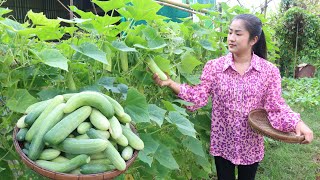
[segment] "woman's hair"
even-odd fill
[[[250,40],[254,39],[255,35],[256,36],[258,37],[258,41],[254,44],[253,48],[253,52],[257,55],[265,59],[267,59],[267,49],[265,37],[264,33],[262,29],[262,24],[261,20],[257,17],[253,15],[249,14],[241,14],[236,16],[235,16],[232,21],[237,20],[243,20],[246,30],[248,30],[249,34],[250,34],[249,39]]]

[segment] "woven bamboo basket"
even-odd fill
[[[300,143],[305,139],[304,136],[298,136],[293,132],[283,132],[273,128],[269,121],[267,114],[267,112],[263,109],[255,109],[257,110],[253,110],[249,113],[248,120],[249,124],[254,131],[258,133],[268,137],[272,139],[288,143]]]
[[[80,174],[71,174],[55,172],[45,169],[40,167],[27,157],[22,151],[23,147],[23,143],[18,142],[16,139],[16,134],[18,133],[19,129],[15,126],[13,133],[14,142],[14,146],[16,150],[21,158],[24,164],[36,172],[48,178],[58,180],[106,180],[110,180],[122,174],[130,167],[137,157],[139,151],[135,150],[133,155],[132,158],[127,161],[126,162],[126,169],[122,171],[116,170],[106,172],[102,173],[92,174],[84,174],[86,175]],[[131,129],[137,134],[136,130],[131,124]]]

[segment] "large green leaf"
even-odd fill
[[[165,117],[166,110],[163,109],[154,104],[149,104],[148,108],[149,110],[150,119],[155,122],[161,127],[161,126],[163,123],[163,121]]]
[[[195,154],[201,156],[201,157],[205,157],[205,156],[202,146],[201,141],[200,141],[197,139],[189,136],[185,138],[182,142],[183,145],[189,150]]]
[[[186,114],[186,109],[184,108],[182,108],[168,101],[162,100],[162,102],[168,111],[176,111],[183,115],[188,116],[187,112]]]
[[[63,34],[60,30],[59,27],[39,26],[34,29],[36,29],[35,32],[38,37],[43,41],[50,40],[57,40],[62,38]]]
[[[157,15],[157,13],[161,8],[161,6],[159,4],[152,0],[131,0],[131,4],[132,2],[133,6],[128,6],[124,9],[120,9],[119,13],[123,15],[126,15],[131,14],[129,15],[130,19],[131,17],[135,19],[135,21],[144,20],[148,21],[148,20],[152,21],[152,20],[161,18],[164,19],[164,17]],[[126,10],[129,13],[125,13]],[[124,16],[127,18],[129,17]]]
[[[140,134],[140,137],[144,143],[145,146],[143,150],[139,152],[139,156],[138,156],[140,160],[146,163],[151,167],[151,165],[153,161],[153,157],[159,146],[159,143],[154,140],[150,134]]]
[[[125,1],[123,0],[114,0],[104,1],[92,0],[92,2],[99,6],[103,11],[107,13],[108,11],[120,8],[125,6]]]
[[[26,109],[30,105],[37,102],[37,99],[35,98],[31,95],[29,93],[26,89],[17,89],[10,98],[7,102],[7,107],[11,110],[15,112],[23,113]]]
[[[155,56],[154,59],[155,62],[162,71],[169,73],[170,71],[170,66],[171,68],[170,62],[169,60],[159,55],[157,56]]]
[[[5,18],[5,19],[0,21],[0,23],[12,29],[12,30],[17,31],[25,29],[21,24],[17,22],[10,19]]]
[[[82,43],[80,46],[72,45],[71,46],[74,50],[86,56],[103,63],[106,64],[108,64],[108,62],[106,58],[106,53],[101,50],[94,44],[89,42],[84,42],[86,43]]]
[[[128,90],[126,102],[125,100],[124,104],[124,108],[127,113],[131,116],[133,121],[137,123],[144,122],[150,122],[150,119],[148,109],[148,104],[146,100],[146,99],[147,98],[136,89],[132,88]]]
[[[117,41],[113,41],[112,44],[113,47],[121,51],[128,52],[136,52],[138,51],[134,48],[131,48],[126,45],[125,42],[121,41],[122,42]]]
[[[199,10],[207,8],[209,8],[213,7],[213,4],[204,4],[197,3],[190,5],[191,8],[195,10]]]
[[[10,167],[9,166],[8,161],[1,160],[0,163],[0,173],[1,179],[15,179],[12,171]]]
[[[135,44],[133,45],[136,47],[143,48],[141,49],[156,50],[162,48],[166,46],[168,46],[167,45],[163,38],[159,35],[158,35],[157,31],[153,28],[149,26],[142,30],[142,32],[147,42],[147,45]]]
[[[182,72],[185,73],[191,74],[195,67],[201,64],[202,64],[202,62],[198,60],[195,56],[191,55],[191,53],[187,52],[186,53],[182,55],[181,60],[182,58],[181,62],[181,66],[180,67]]]
[[[34,25],[38,25],[52,27],[56,27],[60,26],[60,20],[54,19],[47,19],[45,15],[44,16],[43,12],[39,13],[35,13],[31,10],[30,9],[27,13],[28,18],[31,19],[31,20]]]
[[[205,157],[200,156],[196,156],[196,163],[201,166],[202,166],[205,171],[209,173],[211,173],[211,163],[209,161],[207,156]],[[210,156],[211,158],[211,155]]]
[[[163,145],[160,145],[155,154],[154,157],[160,164],[172,170],[179,169],[179,166],[173,156],[169,148]]]
[[[196,138],[194,137],[196,137],[195,132],[196,134],[196,130],[194,129],[194,125],[186,118],[178,112],[174,111],[170,111],[172,112],[169,112],[167,120],[169,122],[176,125],[178,129],[182,134]]]
[[[66,71],[68,71],[68,62],[67,64],[68,59],[63,56],[60,52],[59,50],[53,49],[43,49],[39,54],[39,56],[44,63],[52,67],[56,67],[62,69]]]
[[[199,40],[201,41],[199,42],[202,47],[207,50],[212,51],[216,51],[215,47],[214,49],[211,42],[205,39],[201,39],[203,40]]]
[[[4,8],[0,7],[0,17],[1,17],[5,14],[7,14],[13,11],[7,8]]]

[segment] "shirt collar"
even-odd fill
[[[261,58],[253,53],[250,66],[248,70],[251,70],[253,68],[258,71],[261,72],[261,64],[260,62]],[[224,71],[230,67],[234,67],[234,63],[232,53],[229,52],[226,56],[223,67],[223,71]]]

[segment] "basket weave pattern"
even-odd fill
[[[138,151],[134,149],[134,153],[132,157],[132,158],[127,161],[126,162],[126,168],[124,171],[114,170],[102,173],[92,174],[84,174],[86,175],[80,174],[71,174],[55,172],[45,169],[40,167],[31,160],[22,152],[23,144],[24,143],[19,143],[16,139],[16,134],[18,133],[19,129],[15,126],[13,133],[14,142],[14,146],[16,150],[21,158],[24,164],[25,164],[30,168],[43,176],[47,177],[51,179],[60,180],[102,180],[102,179],[106,180],[110,180],[123,173],[130,167],[138,155]],[[135,129],[132,128],[134,133],[136,133]]]
[[[248,118],[249,125],[250,125],[252,129],[258,133],[276,140],[288,143],[300,143],[304,140],[304,136],[298,136],[294,133],[292,132],[283,132],[273,128],[268,119],[267,112],[263,109],[257,109],[250,112]]]

